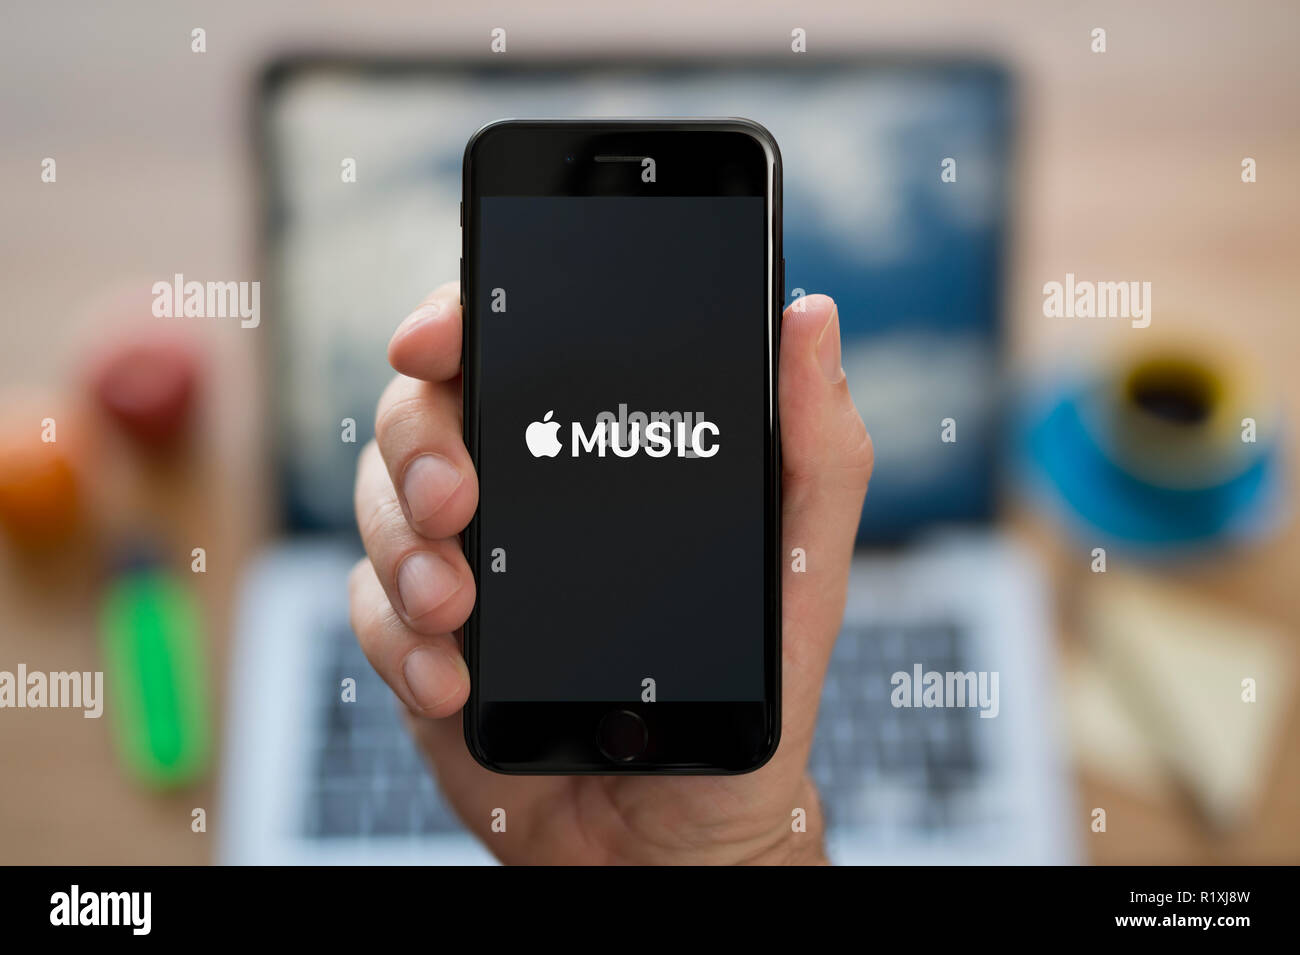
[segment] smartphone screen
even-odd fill
[[[766,755],[776,704],[776,513],[775,320],[781,298],[773,149],[747,129],[509,123],[488,128],[467,150],[466,309],[466,436],[480,479],[480,505],[467,542],[479,595],[465,638],[473,688],[466,733],[481,760],[509,771],[736,771]]]

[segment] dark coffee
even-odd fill
[[[1130,400],[1142,411],[1165,422],[1183,425],[1195,425],[1203,423],[1210,415],[1214,405],[1217,388],[1209,375],[1199,368],[1183,365],[1149,365],[1135,370],[1129,381],[1128,394]]]

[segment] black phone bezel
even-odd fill
[[[781,157],[773,136],[756,122],[738,118],[712,119],[502,120],[482,126],[467,143],[463,165],[461,299],[464,313],[462,355],[464,439],[477,468],[479,459],[477,294],[471,278],[477,239],[479,195],[764,195],[769,230],[766,266],[770,289],[767,317],[765,467],[764,700],[756,702],[484,702],[478,698],[478,607],[463,627],[463,648],[472,688],[463,713],[464,736],[471,754],[482,766],[500,773],[538,775],[603,774],[737,774],[756,770],[770,759],[779,745],[781,722],[781,574],[780,442],[777,379],[780,321],[785,296],[781,214]],[[647,748],[636,758],[615,761],[603,753],[597,740],[597,725],[612,709],[635,712],[647,724]],[[481,576],[478,512],[463,535],[466,556],[477,581]],[[640,159],[647,155],[656,159],[656,180],[652,189],[641,184]]]

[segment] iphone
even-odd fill
[[[759,767],[776,751],[780,725],[780,485],[777,356],[784,281],[781,239],[781,163],[777,144],[762,126],[744,119],[638,120],[505,120],[482,127],[466,146],[463,174],[463,416],[465,439],[481,482],[479,508],[463,540],[479,588],[476,606],[462,633],[472,688],[463,721],[468,748],[483,766],[506,773],[742,773]]]

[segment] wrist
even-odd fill
[[[798,807],[803,809],[802,825],[796,827],[794,815],[783,821],[781,834],[774,840],[771,846],[749,861],[758,865],[777,865],[810,866],[831,864],[825,850],[824,835],[824,821],[816,788],[811,779],[804,775],[799,791]]]

